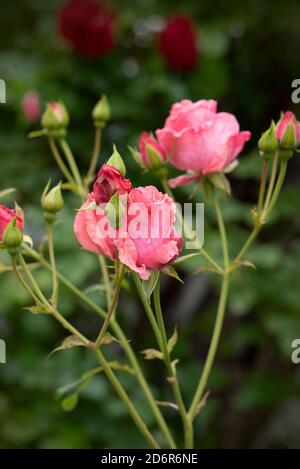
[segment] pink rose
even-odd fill
[[[167,159],[165,153],[159,145],[155,138],[146,132],[142,132],[140,136],[139,143],[139,151],[141,158],[143,166],[147,168],[150,167],[157,167],[165,163]]]
[[[96,180],[94,184],[93,188],[96,204],[107,203],[113,195],[117,192],[122,195],[129,193],[132,187],[130,181],[122,176],[119,170],[110,165],[104,164],[101,168],[99,172]]]
[[[109,222],[105,216],[103,208],[96,205],[94,193],[90,193],[86,202],[85,202],[77,213],[74,223],[74,232],[77,239],[83,248],[96,253],[104,255],[112,259],[116,258],[117,251],[115,243],[115,234],[109,236],[106,230],[109,228]]]
[[[0,205],[0,241],[2,241],[3,234],[8,224],[15,218],[16,218],[16,222],[19,229],[23,230],[24,225],[24,221],[23,217],[19,214],[16,213],[16,211],[10,209],[3,205]]]
[[[128,219],[128,231],[126,237],[120,237],[116,242],[118,250],[118,256],[121,262],[137,273],[143,279],[148,279],[152,269],[160,269],[174,260],[180,253],[182,245],[182,238],[176,231],[174,227],[176,207],[171,198],[166,194],[161,193],[153,186],[134,188],[130,193],[128,199],[127,215]]]
[[[175,187],[189,183],[211,173],[222,172],[239,154],[242,150],[246,141],[250,139],[251,133],[247,131],[240,132],[239,124],[234,115],[223,112],[217,113],[217,102],[213,100],[201,100],[194,103],[189,100],[184,100],[173,105],[163,128],[156,131],[159,144],[168,156],[171,163],[178,169],[188,171],[187,175],[171,180],[171,185]]]
[[[276,138],[278,139],[279,143],[282,148],[291,149],[296,148],[300,143],[300,127],[295,116],[292,112],[288,111],[282,117],[278,123],[276,129]]]
[[[40,105],[40,98],[38,93],[34,91],[29,91],[23,96],[21,106],[23,112],[28,121],[34,122],[39,120],[41,112]]]
[[[125,213],[118,229],[112,228],[105,212],[105,206],[97,206],[94,194],[90,193],[87,200],[76,215],[74,223],[74,232],[81,246],[90,251],[107,256],[111,259],[118,259],[133,271],[137,272],[142,279],[148,279],[152,269],[160,269],[171,262],[179,255],[182,245],[182,238],[174,228],[176,207],[169,195],[160,193],[154,186],[135,188],[130,192],[124,208]]]

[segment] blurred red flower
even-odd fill
[[[181,16],[174,16],[169,18],[165,27],[159,36],[159,51],[172,70],[177,71],[187,71],[192,69],[196,65],[197,59],[197,55],[196,32],[195,27],[191,20],[187,17]]]
[[[108,11],[102,3],[96,0],[71,0],[63,6],[58,15],[58,24],[61,35],[72,45],[73,49],[85,56],[91,58],[99,57],[111,49],[115,43],[115,25],[116,15],[113,11]]]

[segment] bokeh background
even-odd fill
[[[45,139],[28,140],[27,132],[39,128],[37,104],[29,115],[24,113],[24,95],[34,91],[40,100],[41,109],[49,99],[64,99],[71,115],[69,138],[81,170],[87,169],[92,150],[93,132],[90,111],[102,92],[109,97],[113,117],[105,131],[101,157],[103,162],[109,155],[114,141],[128,165],[128,173],[135,184],[160,183],[149,175],[143,177],[127,150],[127,144],[135,146],[140,132],[157,128],[162,125],[172,103],[181,99],[213,98],[219,100],[219,109],[234,112],[244,130],[252,130],[253,136],[231,178],[234,197],[224,201],[224,215],[228,224],[231,249],[235,254],[248,233],[250,222],[249,211],[256,198],[261,162],[256,149],[257,140],[272,118],[277,119],[281,110],[292,110],[300,117],[299,107],[291,102],[291,80],[298,78],[300,42],[299,28],[300,14],[299,1],[245,2],[229,1],[187,0],[177,7],[168,0],[106,1],[106,9],[115,13],[108,16],[102,30],[74,28],[74,15],[68,19],[63,33],[74,38],[72,43],[64,37],[58,25],[58,13],[65,3],[52,0],[19,0],[17,9],[14,2],[7,2],[0,16],[0,76],[7,85],[7,104],[0,104],[0,189],[15,186],[18,192],[4,202],[9,203],[16,199],[26,212],[26,228],[37,246],[46,232],[39,203],[41,193],[49,177],[56,183],[61,177],[53,161]],[[291,341],[300,337],[300,238],[299,204],[300,160],[296,155],[289,163],[288,178],[275,214],[248,256],[257,265],[257,270],[243,269],[234,277],[221,345],[209,385],[211,395],[196,424],[196,446],[203,448],[300,448],[300,367],[291,363]],[[58,388],[80,377],[81,373],[96,365],[86,352],[76,349],[58,353],[48,358],[49,353],[64,338],[65,332],[47,317],[33,315],[21,309],[31,303],[10,272],[2,272],[0,278],[0,337],[7,342],[7,365],[0,364],[0,448],[115,448],[142,447],[144,442],[103,375],[97,376],[81,394],[78,406],[71,412],[64,412],[55,394]],[[208,347],[216,309],[218,282],[210,273],[191,274],[199,265],[199,260],[184,266],[181,271],[184,285],[165,277],[163,284],[163,302],[169,331],[177,324],[181,334],[175,353],[180,357],[179,376],[183,384],[185,398],[190,401]],[[67,193],[65,209],[54,231],[59,268],[82,289],[93,286],[86,291],[101,305],[104,291],[98,288],[99,275],[94,255],[78,250],[72,231],[73,212],[80,202]],[[137,351],[154,344],[145,316],[132,288],[129,284],[123,295],[118,315]],[[65,315],[92,336],[99,329],[99,319],[62,288],[59,306]],[[162,378],[164,371],[160,364],[146,362],[145,367],[157,398],[164,401],[170,398],[169,386]],[[154,422],[132,377],[126,375],[121,378],[152,429]],[[220,256],[217,234],[210,209],[206,206],[205,247]],[[160,33],[173,16],[190,18],[182,31],[175,22],[162,46]],[[103,46],[81,51],[76,38],[86,36],[88,44],[102,40]],[[180,437],[180,422],[174,411],[165,409],[173,430]],[[49,289],[49,275],[41,269],[36,276],[45,289]],[[108,355],[122,359],[119,347],[109,346]],[[179,63],[168,41],[180,44]],[[187,199],[187,189],[176,191],[181,200]],[[1,272],[7,258],[1,253]],[[86,13],[78,14],[87,24]],[[200,191],[195,199],[204,201]]]

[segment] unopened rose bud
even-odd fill
[[[114,144],[113,149],[113,153],[107,162],[107,165],[109,165],[117,169],[122,175],[123,176],[125,176],[126,172],[126,168],[123,160],[120,154],[117,150],[116,146]]]
[[[104,94],[102,96],[98,102],[95,106],[92,112],[92,115],[94,122],[95,127],[100,128],[104,128],[109,120],[111,115],[111,113],[109,103],[107,98]]]
[[[155,138],[147,133],[148,132],[143,132],[140,137],[139,142],[139,152],[142,164],[142,166],[151,170],[155,170],[159,168],[167,162],[167,157],[165,153],[159,145]]]
[[[280,148],[284,150],[292,150],[298,147],[300,143],[300,127],[298,122],[295,116],[292,112],[286,112],[281,118],[277,125],[276,132],[276,136],[279,142]]]
[[[42,116],[41,125],[42,123],[43,128],[47,130],[49,136],[53,138],[63,138],[66,134],[66,129],[69,123],[69,115],[67,110],[65,106],[62,102],[57,102],[51,101],[47,106]]]
[[[54,187],[48,192],[51,181],[49,181],[45,188],[41,198],[41,205],[44,210],[44,216],[47,222],[51,222],[55,219],[55,215],[62,209],[63,205],[63,200],[61,192],[61,183]]]
[[[7,225],[3,233],[2,242],[4,247],[10,250],[19,247],[22,243],[23,239],[23,235],[22,232],[18,226],[16,217],[14,217],[12,221]]]
[[[268,130],[265,131],[258,142],[258,146],[262,156],[267,157],[273,154],[279,147],[278,141],[276,135],[276,127],[274,122],[273,120]]]

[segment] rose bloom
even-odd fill
[[[96,180],[94,184],[93,188],[96,204],[107,203],[113,195],[117,192],[121,195],[128,194],[132,187],[129,180],[124,178],[118,169],[110,165],[104,164],[101,168],[99,172]]]
[[[184,100],[173,105],[162,129],[157,130],[156,134],[159,144],[168,156],[170,162],[177,168],[188,172],[188,174],[170,180],[170,186],[175,187],[189,183],[209,174],[222,171],[233,162],[242,150],[246,141],[250,139],[251,133],[247,131],[240,131],[239,123],[233,114],[222,112],[217,112],[217,102],[213,100],[201,100],[194,103],[189,100]]]
[[[120,237],[116,242],[118,250],[118,257],[120,261],[134,271],[138,273],[141,279],[147,280],[151,273],[151,269],[159,270],[171,262],[180,254],[183,240],[181,236],[176,231],[174,226],[176,209],[174,202],[169,196],[158,191],[156,187],[152,186],[134,188],[129,194],[128,199],[127,221],[128,231],[126,237]]]
[[[153,164],[149,158],[148,146],[152,150],[157,157],[158,162],[160,160],[162,164],[166,162],[167,158],[165,153],[159,145],[155,138],[147,133],[148,132],[142,132],[139,139],[139,151],[143,165],[146,167],[149,167]]]
[[[116,229],[110,227],[110,223],[105,213],[105,206],[96,206],[94,193],[89,194],[88,198],[76,215],[74,225],[74,232],[81,246],[90,251],[105,255],[111,259],[118,259],[133,271],[137,272],[142,279],[148,279],[151,273],[151,269],[160,269],[174,260],[180,253],[182,245],[182,238],[176,231],[174,226],[176,206],[169,196],[160,192],[153,186],[135,188],[129,193],[124,215],[120,223],[120,227]]]
[[[294,147],[298,146],[300,142],[300,127],[298,122],[295,116],[292,112],[289,111],[284,113],[284,114],[279,121],[276,128],[276,138],[278,139],[279,143],[284,142],[284,136],[290,125],[292,127],[294,136]]]
[[[19,229],[23,230],[24,225],[24,221],[22,216],[21,215],[16,213],[15,210],[12,210],[3,205],[0,205],[0,241],[2,241],[3,234],[8,224],[15,218],[16,218],[16,222]]]
[[[28,121],[34,122],[39,120],[40,118],[41,113],[40,104],[40,97],[38,93],[34,91],[29,91],[24,95],[22,99],[21,106],[23,112]]]
[[[100,57],[114,46],[115,42],[115,13],[108,11],[101,2],[94,0],[70,0],[60,11],[58,17],[58,24],[61,35],[70,43],[74,50],[89,58],[93,58]]]
[[[172,70],[177,71],[187,71],[192,69],[196,65],[197,59],[197,48],[195,27],[189,18],[182,16],[175,16],[169,19],[164,29],[160,34],[158,44],[160,53]]]

